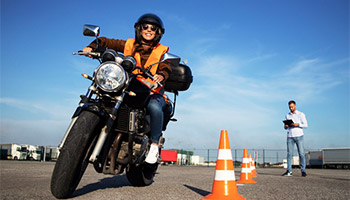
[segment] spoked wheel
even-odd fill
[[[96,137],[95,130],[98,125],[100,120],[99,116],[90,112],[86,111],[82,112],[70,131],[61,151],[53,172],[51,182],[51,191],[53,195],[57,198],[67,198],[71,196],[75,190],[79,183],[88,165],[88,161],[93,149],[95,142],[93,142]]]

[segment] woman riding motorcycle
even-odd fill
[[[144,68],[145,70],[152,64],[160,61],[164,53],[167,53],[169,48],[159,43],[165,31],[162,20],[155,14],[148,13],[141,16],[135,24],[134,26],[135,32],[135,39],[121,40],[102,37],[98,38],[98,46],[101,47],[101,46],[113,49],[118,52],[122,52],[126,56],[133,56],[136,60],[138,66]],[[148,154],[145,160],[148,163],[152,164],[156,163],[159,156],[158,144],[162,129],[163,123],[163,118],[164,114],[163,111],[166,105],[166,101],[164,97],[164,83],[172,71],[170,66],[165,63],[161,63],[152,66],[151,69],[148,69],[153,76],[153,79],[141,77],[137,79],[148,86],[151,90],[151,95],[147,107],[150,117],[151,136],[150,139],[152,143]],[[94,41],[82,50],[84,52],[90,52],[95,50],[97,46],[97,42]],[[137,69],[132,72],[139,75],[143,71]],[[156,83],[162,83],[161,86]]]

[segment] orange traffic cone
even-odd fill
[[[257,174],[255,166],[254,160],[251,155],[250,153],[249,155],[250,165],[251,173],[253,178],[257,177]]]
[[[253,177],[257,177],[258,173],[259,172],[256,172],[255,164],[254,160],[255,159],[251,157],[253,156],[249,154],[249,159],[251,159],[250,166],[251,172],[252,170],[252,175]]]
[[[240,180],[237,181],[237,183],[255,183],[257,182],[253,180],[252,177],[250,166],[250,161],[249,161],[247,149],[244,149],[243,156],[242,168],[241,171]]]
[[[256,167],[254,158],[251,159],[253,159],[254,169],[256,176],[258,174],[256,170]]]
[[[228,138],[228,134],[226,130],[222,130],[221,132],[219,145],[218,156],[216,164],[216,168],[213,185],[212,189],[212,193],[204,197],[203,199],[219,200],[234,199],[246,199],[237,193],[237,188],[235,178],[234,165],[233,167],[232,155]]]

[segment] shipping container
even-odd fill
[[[169,164],[173,164],[177,162],[177,151],[175,150],[161,150],[161,164],[165,164],[165,165]]]
[[[190,164],[193,165],[205,165],[204,161],[204,157],[202,157],[197,155],[193,155],[192,157],[191,155],[191,159]]]

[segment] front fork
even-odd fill
[[[102,128],[101,133],[100,133],[95,147],[89,159],[90,162],[95,162],[97,159],[97,157],[100,153],[102,148],[105,143],[107,137],[110,133],[113,127],[115,121],[117,117],[117,112],[123,100],[125,94],[123,92],[123,95],[118,97],[117,98],[117,102],[115,106],[112,110],[108,117],[106,125]]]
[[[79,107],[78,107],[73,115],[71,122],[68,127],[62,140],[59,146],[58,145],[59,152],[62,149],[65,142],[73,126],[78,118],[84,104],[88,103],[89,99],[91,98],[93,94],[92,90],[96,90],[96,87],[95,89],[94,84],[92,84],[89,88],[85,96],[81,96],[82,99],[79,104]]]
[[[89,159],[90,162],[94,162],[97,160],[97,156],[99,155],[107,137],[111,130],[117,117],[117,112],[122,102],[125,95],[124,92],[122,95],[116,98],[117,102],[115,106],[110,113],[108,117],[106,125],[103,127],[100,133],[94,149]],[[95,85],[91,85],[86,95],[87,96],[83,96],[78,108],[74,114],[71,122],[59,146],[59,151],[63,148],[65,141],[69,134],[73,126],[79,117],[80,114],[83,109],[84,111],[84,105],[86,105],[91,97],[93,93],[92,90],[96,90],[94,86]]]
[[[58,147],[59,152],[62,148],[65,142],[67,137],[68,137],[70,131],[73,126],[78,118],[78,116],[74,116],[76,117],[73,117],[69,126],[68,129],[67,129],[65,134],[59,146]]]

